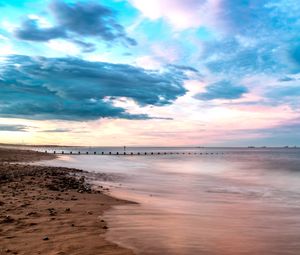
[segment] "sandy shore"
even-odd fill
[[[68,255],[76,254],[80,255],[115,254],[134,254],[130,251],[106,240],[103,235],[109,226],[102,218],[103,212],[113,206],[128,203],[106,195],[100,190],[93,190],[84,178],[85,172],[75,169],[26,165],[16,163],[55,158],[54,155],[45,154],[31,151],[0,149],[0,255],[6,254],[18,254],[31,255],[35,254]]]

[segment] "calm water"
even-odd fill
[[[48,164],[81,168],[95,172],[106,172],[121,177],[106,184],[111,186],[112,193],[120,197],[138,202],[138,205],[119,206],[106,213],[105,217],[109,224],[108,239],[135,250],[137,254],[216,254],[220,255],[251,254],[267,255],[272,254],[300,254],[300,149],[211,149],[211,151],[225,152],[217,155],[171,155],[149,156],[89,156],[85,155],[77,156],[66,155],[57,160],[44,163]],[[193,149],[193,151],[207,151],[207,149]]]

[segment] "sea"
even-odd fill
[[[110,189],[110,194],[119,198],[137,202],[134,204],[115,206],[104,214],[109,227],[106,238],[125,247],[131,248],[136,254],[153,255],[161,254],[172,255],[300,255],[300,148],[228,148],[130,147],[36,147],[35,150],[60,153],[65,152],[53,161],[44,161],[38,164],[77,168],[96,173],[106,173],[110,178],[93,180],[94,184],[104,185]]]

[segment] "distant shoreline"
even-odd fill
[[[47,148],[51,147],[56,148],[62,147],[67,148],[77,147],[84,148],[100,148],[98,147],[105,148],[123,148],[124,146],[128,149],[131,148],[135,149],[136,148],[169,148],[183,148],[204,149],[222,149],[220,148],[229,149],[276,149],[291,148],[295,148],[299,149],[300,145],[289,145],[271,146],[259,145],[253,146],[255,145],[235,146],[201,146],[197,145],[193,146],[142,146],[118,145],[120,146],[95,145],[91,146],[85,145],[59,145],[55,144],[55,145],[44,144],[40,145],[32,144],[14,144],[0,143],[0,147],[9,148],[19,148],[23,147],[24,148],[28,147],[29,148],[36,148],[40,147]]]

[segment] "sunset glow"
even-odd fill
[[[300,18],[300,4],[294,0],[256,0],[252,1],[204,0],[114,0],[92,1],[50,0],[44,1],[24,0],[0,1],[1,16],[0,21],[0,141],[4,143],[106,146],[250,146],[300,146],[300,82],[300,44],[299,40]]]

